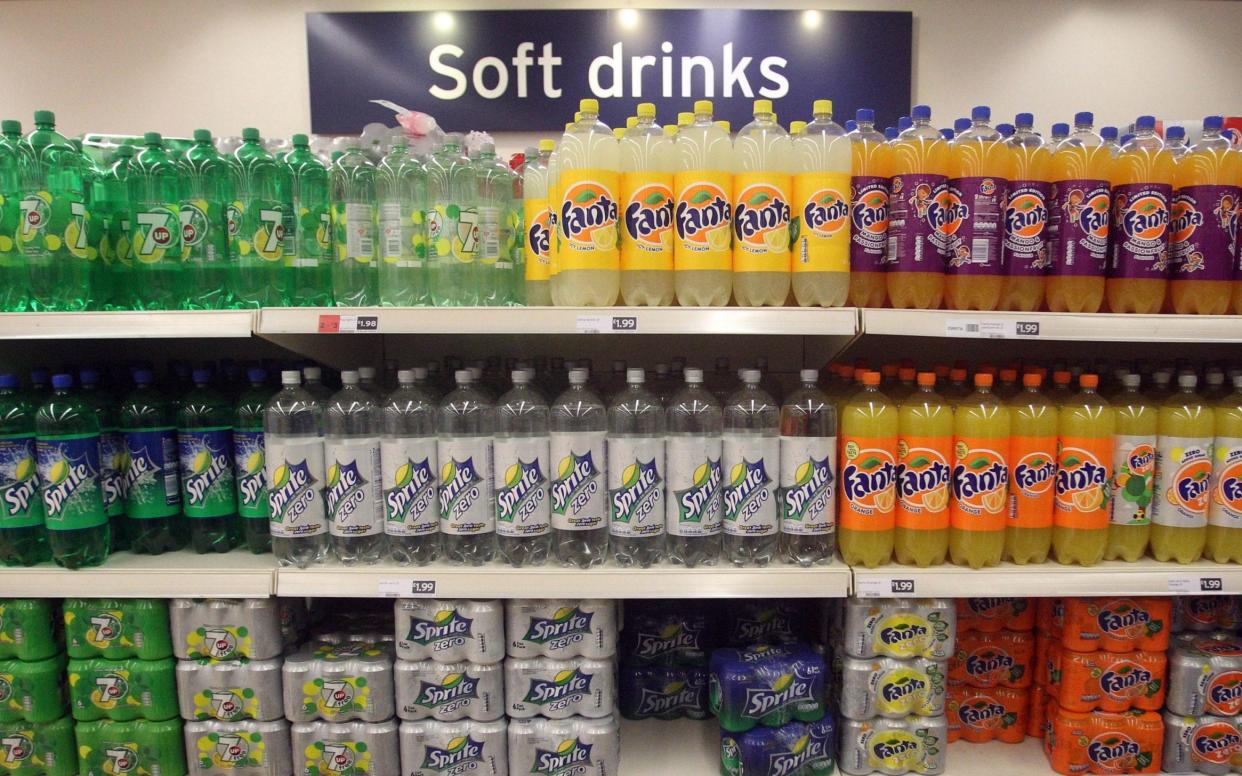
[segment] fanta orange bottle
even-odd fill
[[[1158,427],[1158,409],[1139,392],[1140,375],[1128,373],[1122,377],[1123,390],[1113,398],[1116,417],[1116,430],[1113,442],[1113,480],[1108,545],[1105,552],[1105,560],[1136,561],[1145,555],[1149,543]]]
[[[953,410],[934,390],[936,376],[931,372],[922,372],[917,375],[918,389],[901,404],[898,414],[896,534],[895,549],[897,563],[922,567],[943,564],[948,547],[950,469],[953,444]]]
[[[1053,372],[1053,389],[1049,393],[1047,397],[1057,405],[1062,405],[1074,395],[1070,387],[1073,375],[1069,370],[1062,369],[1058,369]]]
[[[863,377],[863,390],[852,397],[841,414],[840,455],[841,469],[839,543],[842,556],[847,564],[873,568],[891,561],[894,544],[896,459],[898,428],[897,409],[879,389],[881,375],[869,370]]]
[[[900,366],[897,372],[898,381],[896,386],[890,392],[890,399],[896,404],[900,406],[903,402],[917,390],[916,380],[917,376],[917,371],[914,367]]]
[[[1058,424],[1058,408],[1040,392],[1041,378],[1038,373],[1029,373],[1023,376],[1023,390],[1010,401],[1011,424],[1010,457],[1013,467],[1010,488],[1011,505],[1005,538],[1004,558],[1017,564],[1044,563],[1051,547]]]
[[[934,211],[942,249],[946,255],[945,276],[945,298],[947,308],[961,310],[995,310],[999,305],[1004,277],[1001,250],[1003,234],[1003,212],[1008,200],[1008,178],[1013,166],[1013,152],[990,122],[990,107],[977,105],[972,111],[970,128],[956,136],[949,153],[949,179],[944,193],[936,201]]]
[[[1155,491],[1152,504],[1151,550],[1158,561],[1175,560],[1180,563],[1192,563],[1200,558],[1206,541],[1206,530],[1213,460],[1214,422],[1213,408],[1205,404],[1195,392],[1197,377],[1193,374],[1178,375],[1179,390],[1163,402],[1159,412]]]
[[[1236,236],[1242,178],[1242,155],[1220,133],[1223,121],[1219,115],[1204,118],[1202,137],[1178,160],[1174,183],[1175,190],[1171,212],[1171,298],[1173,311],[1179,314],[1224,314],[1230,306],[1231,280],[1235,278]]]
[[[1093,313],[1099,311],[1104,295],[1110,208],[1110,186],[1113,158],[1100,136],[1092,131],[1093,113],[1081,112],[1075,115],[1075,131],[1053,150],[1048,174],[1053,183],[1053,205],[1050,218],[1051,231],[1055,237],[1051,247],[1051,264],[1046,286],[1047,306],[1053,312]]]
[[[734,141],[733,227],[734,233],[732,258],[734,298],[739,306],[779,306],[784,304],[790,292],[791,153],[792,147],[786,130],[777,123],[770,100],[755,100],[753,107],[753,120],[739,131]]]
[[[1008,401],[1018,394],[1019,389],[1018,380],[1018,369],[1015,367],[1008,367],[999,370],[999,380],[995,392],[998,398],[1003,401]]]
[[[1116,422],[1114,410],[1098,393],[1098,376],[1090,373],[1079,376],[1079,394],[1060,408],[1058,426],[1058,456],[1055,488],[1053,546],[1054,557],[1061,564],[1094,565],[1102,559],[1108,542],[1109,518],[1108,506],[1111,493],[1113,444]]]
[[[950,504],[950,556],[954,564],[976,568],[999,565],[1005,540],[1005,513],[1009,476],[1010,413],[1007,406],[999,402],[991,392],[992,375],[975,374],[975,392],[963,399],[956,409],[954,420],[954,448]]]
[[[1015,119],[1015,134],[1005,142],[1012,152],[1007,203],[1004,212],[1004,229],[1002,249],[1002,261],[1006,274],[1000,305],[1001,310],[1038,311],[1044,301],[1046,278],[1050,262],[1047,227],[1049,216],[1049,165],[1052,157],[1049,147],[1033,129],[1033,114],[1020,112]]]
[[[892,174],[892,150],[882,134],[876,130],[874,110],[861,109],[856,112],[857,129],[850,135],[852,151],[850,273],[849,304],[858,307],[883,307],[887,297],[885,273],[888,243],[889,211],[889,187]]]
[[[1219,563],[1242,562],[1242,376],[1235,376],[1233,382],[1235,391],[1223,399],[1215,410],[1215,440],[1212,502],[1210,506],[1206,553],[1208,557]]]
[[[673,189],[676,201],[674,213],[674,278],[677,301],[680,306],[723,306],[729,303],[732,285],[731,255],[732,152],[730,137],[712,122],[712,101],[695,101],[693,117],[689,124],[682,125],[684,114],[679,115],[679,129],[675,142],[676,167]]]
[[[912,111],[913,127],[899,135],[892,145],[892,178],[891,185],[887,285],[889,302],[894,308],[939,309],[944,292],[944,256],[937,237],[937,224],[946,218],[941,206],[944,201],[949,162],[949,146],[931,124],[931,111],[927,105],[918,105]]]
[[[971,392],[967,382],[968,374],[967,368],[955,367],[949,370],[949,381],[948,385],[944,390],[944,395],[947,401],[954,407]]]
[[[1110,312],[1153,314],[1161,312],[1165,299],[1169,261],[1169,212],[1176,162],[1155,132],[1155,119],[1151,116],[1141,116],[1136,120],[1136,136],[1123,146],[1112,164],[1113,202],[1112,246],[1106,291]]]

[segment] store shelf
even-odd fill
[[[698,776],[718,773],[720,768],[720,729],[714,720],[699,721],[684,719],[667,721],[654,719],[635,721],[622,719],[621,724],[621,751],[620,776],[653,776],[658,773],[672,776]]]
[[[854,308],[606,308],[544,307],[416,308],[264,308],[259,312],[256,331],[260,335],[332,333],[429,334],[475,334],[544,335],[601,333],[687,335],[770,335],[853,336],[858,333],[858,310]]]
[[[555,567],[535,567],[516,569],[496,563],[481,567],[447,566],[439,563],[424,567],[323,565],[304,569],[280,568],[276,576],[277,596],[496,598],[541,597],[670,598],[846,597],[851,579],[850,569],[839,562],[811,569],[776,564],[765,568],[688,568],[665,566],[642,569],[610,565],[586,570]]]
[[[1134,563],[1112,561],[1089,567],[1061,565],[1053,562],[1037,565],[1017,565],[1005,563],[997,567],[977,570],[948,564],[924,569],[893,564],[871,569],[855,567],[853,592],[856,596],[881,598],[898,596],[953,597],[972,595],[1067,596],[1098,595],[1166,595],[1188,593],[1242,594],[1242,566],[1205,561],[1184,565],[1144,559]]]
[[[1040,776],[1055,776],[1044,751],[1042,739],[1028,737],[1023,742],[1015,744],[996,742],[977,744],[961,741],[950,744],[947,752],[946,773],[956,776]]]
[[[868,335],[919,336],[927,337],[1013,339],[1032,341],[1075,341],[1223,343],[1242,342],[1242,320],[1235,316],[1205,316],[982,312],[935,310],[863,309],[861,313],[863,332]]]
[[[248,310],[222,310],[218,311],[137,311],[38,313],[0,313],[0,339],[19,340],[72,339],[222,338],[251,337],[255,312]]]
[[[23,597],[105,596],[126,597],[266,597],[272,595],[275,565],[274,556],[235,551],[230,553],[201,555],[188,552],[178,552],[156,556],[140,555],[124,552],[114,554],[101,566],[86,569],[68,570],[49,564],[26,568],[0,568],[0,590],[5,596]]]

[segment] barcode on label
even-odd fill
[[[381,220],[381,232],[383,240],[383,254],[385,258],[399,258],[402,252],[401,225],[401,212],[400,203],[386,203],[381,206],[380,216]]]
[[[980,325],[977,323],[965,323],[965,331],[968,333],[980,333]]]
[[[989,260],[990,246],[990,241],[985,238],[973,238],[971,246],[971,261],[975,264],[987,264]]]
[[[373,253],[373,225],[371,219],[372,211],[369,205],[358,203],[346,203],[346,249],[349,256],[369,259]]]
[[[886,261],[893,262],[897,260],[897,237],[891,237],[887,243],[887,250]]]

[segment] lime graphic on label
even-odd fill
[[[207,470],[210,465],[212,460],[209,451],[202,450],[195,455],[192,464],[192,470],[196,473],[201,473]]]
[[[273,475],[273,488],[278,490],[286,484],[289,478],[289,469],[287,464],[281,464],[275,471]]]
[[[69,470],[69,465],[67,461],[62,459],[54,463],[50,469],[49,474],[49,479],[51,483],[56,484],[63,482],[67,478]]]
[[[395,473],[395,481],[397,489],[403,487],[411,481],[413,473],[413,464],[408,461],[398,467]]]
[[[636,462],[627,466],[623,471],[622,479],[623,487],[628,488],[632,487],[637,481],[639,473],[639,464]]]
[[[693,476],[693,483],[695,487],[702,487],[707,481],[710,474],[710,467],[708,463],[704,462],[695,469]]]
[[[512,487],[516,485],[521,476],[521,468],[520,464],[516,463],[509,466],[506,471],[504,478],[506,487]]]
[[[333,487],[340,481],[340,467],[339,463],[333,463],[329,468],[327,474],[327,483],[329,487]]]
[[[263,452],[259,451],[254,451],[245,460],[245,469],[247,474],[256,474],[262,471],[265,464]]]

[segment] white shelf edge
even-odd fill
[[[861,309],[861,331],[865,335],[921,336],[926,337],[976,339],[1012,339],[1028,341],[1101,341],[1130,342],[1242,342],[1242,317],[1226,315],[1217,316],[1090,314],[1036,312],[1032,313],[1001,311],[990,312],[939,310],[869,309]],[[977,335],[964,336],[947,331],[950,322],[972,322],[984,324],[984,331]],[[1038,323],[1038,334],[1020,334],[1014,326],[1019,323]],[[986,324],[995,324],[998,329],[993,337],[985,336]]]
[[[0,340],[95,339],[123,339],[238,338],[251,337],[254,324],[254,310],[204,310],[200,311],[141,311],[0,313]]]
[[[47,564],[30,567],[0,568],[0,589],[7,597],[63,597],[84,596],[168,598],[179,597],[228,597],[251,598],[270,597],[274,592],[275,559],[270,555],[257,555],[241,549],[225,554],[196,554],[186,550],[154,556],[122,552],[113,554],[99,567],[70,570]]]

